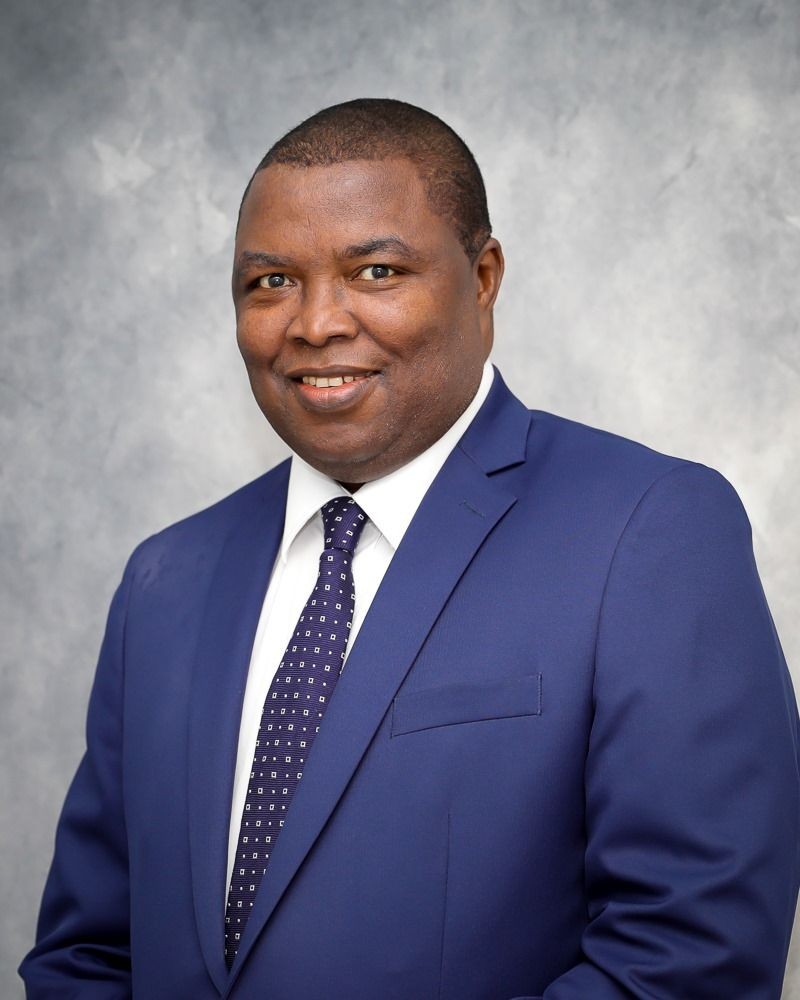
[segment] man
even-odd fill
[[[487,363],[504,258],[491,233],[480,172],[460,139],[433,115],[396,101],[360,100],[322,111],[280,140],[260,164],[242,200],[232,281],[239,343],[259,407],[293,452],[292,458],[225,500],[149,539],[134,552],[112,604],[88,717],[88,747],[62,814],[35,947],[21,967],[31,997],[317,1000],[458,1000],[779,997],[798,885],[798,721],[791,685],[753,562],[748,521],[733,489],[706,468],[521,405]]]

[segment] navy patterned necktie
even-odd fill
[[[353,613],[355,599],[351,564],[355,546],[368,518],[351,497],[343,496],[333,499],[322,508],[325,541],[316,582],[270,686],[263,709],[230,884],[225,919],[225,959],[230,968],[293,795],[343,664]]]

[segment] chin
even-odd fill
[[[335,481],[344,484],[363,484],[384,474],[381,472],[374,472],[370,469],[361,466],[347,465],[307,459],[304,459],[316,469]]]
[[[378,459],[380,454],[376,455],[373,448],[368,449],[365,447],[363,453],[355,452],[350,449],[341,452],[323,451],[294,446],[289,442],[291,447],[311,466],[338,482],[363,483],[384,473],[380,471],[376,472],[372,471],[379,463]]]

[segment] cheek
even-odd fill
[[[236,335],[237,343],[241,355],[248,366],[255,363],[262,352],[261,341],[257,334],[257,330],[253,323],[244,318],[237,321]]]
[[[266,315],[255,310],[246,310],[237,317],[236,339],[240,352],[247,365],[262,366],[271,362],[279,351],[283,340],[280,323],[277,317]]]
[[[398,364],[393,368],[393,380],[427,382],[463,360],[471,338],[464,336],[464,327],[467,317],[461,315],[457,303],[449,303],[430,297],[423,301],[414,303],[414,308],[400,314],[392,324],[375,325],[376,337],[390,353],[394,354]]]
[[[239,346],[239,351],[248,369],[252,372],[257,370],[262,372],[270,367],[278,351],[279,338],[270,337],[262,327],[252,324],[238,327],[236,334],[236,339]]]
[[[382,347],[405,363],[412,364],[419,358],[431,355],[441,348],[441,342],[452,325],[452,315],[448,317],[444,304],[432,294],[401,297],[389,304],[377,303],[373,306],[369,302],[360,310],[359,319],[363,330]]]

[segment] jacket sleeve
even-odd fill
[[[49,1000],[80,996],[82,1000],[120,1000],[131,996],[128,861],[122,785],[122,701],[124,674],[124,638],[126,609],[131,583],[131,559],[111,604],[88,710],[86,751],[69,789],[57,829],[54,857],[42,900],[35,947],[25,958],[19,971],[26,984],[28,1000]]]
[[[587,839],[585,867],[589,920],[582,942],[583,961],[547,987],[543,1000],[616,1000],[620,998],[779,1000],[798,889],[799,804],[797,710],[791,682],[755,566],[749,522],[736,493],[722,476],[705,467],[686,463],[656,481],[640,501],[620,539],[609,574],[598,627],[593,722],[585,775]]]

